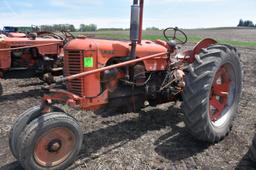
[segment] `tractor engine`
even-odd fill
[[[145,101],[154,106],[161,103],[177,99],[185,84],[183,79],[184,75],[181,64],[173,65],[175,58],[165,55],[156,59],[154,59],[140,62],[130,66],[115,68],[98,73],[75,79],[68,81],[67,84],[68,91],[84,99],[80,104],[80,108],[97,110],[104,108],[114,108],[119,111],[136,111],[140,109],[144,106]],[[64,71],[65,76],[75,75],[81,73],[121,63],[130,60],[129,55],[129,42],[114,41],[106,40],[83,39],[72,40],[65,48]],[[166,52],[167,49],[160,43],[149,41],[142,41],[143,46],[137,48],[137,58],[139,58],[149,54],[153,54],[161,52]]]
[[[38,55],[38,53],[36,49],[34,48],[29,48],[31,49],[26,49],[16,50],[12,51],[11,55],[12,57],[12,67],[16,68],[17,67],[29,67],[27,68],[34,66],[36,63],[36,59]]]

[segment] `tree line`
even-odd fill
[[[80,24],[79,28],[74,28],[76,27],[72,24],[55,24],[53,25],[47,25],[33,26],[33,30],[36,31],[40,31],[57,32],[61,31],[78,32],[87,32],[104,31],[129,31],[129,28],[100,28],[98,29],[96,24]],[[239,27],[256,27],[256,24],[249,20],[246,20],[240,19],[238,26]],[[156,27],[149,27],[145,29],[148,31],[157,31],[162,30]]]
[[[256,27],[256,23],[255,25],[251,20],[246,20],[240,19],[238,26],[239,27]]]
[[[80,24],[79,28],[74,28],[76,27],[72,24],[56,24],[52,25],[46,25],[34,26],[34,29],[38,31],[41,30],[39,31],[57,32],[61,31],[78,32],[87,32],[104,31],[128,31],[131,29],[127,28],[97,28],[97,25],[95,24],[87,24],[89,25],[84,24]],[[155,27],[149,27],[145,29],[148,31],[155,31],[160,30],[159,28]]]
[[[38,30],[42,31],[55,32],[61,31],[78,32],[92,32],[97,31],[97,25],[93,24],[85,25],[87,24],[80,24],[79,28],[77,30],[73,24],[55,24],[53,25],[42,25],[38,26]]]

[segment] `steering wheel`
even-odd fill
[[[38,34],[37,32],[38,36],[46,38],[54,38],[60,40],[62,40],[64,44],[65,44],[71,40],[76,38],[75,37],[75,36],[69,32],[67,31],[61,31],[61,34],[59,34],[51,32],[43,31],[45,32],[38,32]]]
[[[37,34],[39,37],[48,38],[53,38],[64,41],[64,38],[61,36],[52,32],[44,31],[40,32],[37,32]]]
[[[69,40],[74,39],[76,38],[72,33],[68,31],[62,30],[61,32],[66,38],[67,39],[71,39]]]
[[[176,43],[177,44],[182,44],[182,45],[186,43],[187,43],[188,39],[188,38],[185,32],[184,32],[177,27],[174,28],[170,27],[171,28],[166,28],[163,32],[163,34],[166,40],[169,42],[174,40]],[[168,35],[169,30],[170,31],[172,32],[173,30],[174,34],[172,35]]]
[[[61,31],[62,35],[62,36],[64,40],[63,39],[64,44],[68,43],[69,41],[75,39],[76,37],[68,31],[63,30]]]

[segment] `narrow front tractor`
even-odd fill
[[[45,92],[42,104],[29,109],[20,115],[13,127],[10,134],[10,147],[13,154],[25,169],[33,170],[37,169],[42,170],[50,169],[51,170],[64,169],[75,161],[82,144],[83,134],[78,122],[73,117],[56,106],[57,103],[67,105],[84,110],[100,111],[105,110],[115,110],[124,112],[139,111],[147,103],[151,106],[173,101],[181,101],[187,128],[195,138],[212,143],[222,140],[230,131],[233,120],[237,113],[242,85],[242,71],[238,52],[233,46],[218,44],[214,39],[205,39],[200,42],[191,50],[179,52],[177,48],[187,42],[187,35],[178,28],[166,28],[163,33],[166,41],[159,40],[153,41],[141,40],[142,34],[143,6],[145,0],[134,0],[132,7],[130,35],[131,41],[118,41],[84,38],[72,40],[65,46],[64,67],[65,78],[61,78],[54,84],[44,88]],[[60,88],[64,83],[66,88]]]

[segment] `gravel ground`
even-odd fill
[[[85,112],[68,108],[64,108],[78,119],[84,131],[84,142],[79,159],[68,169],[72,170],[89,169],[87,170],[103,169],[117,169],[115,170],[125,169],[161,170],[174,169],[253,169],[252,163],[248,162],[248,150],[255,132],[255,126],[256,118],[255,114],[256,102],[256,57],[256,49],[239,48],[245,72],[243,93],[240,105],[240,112],[235,120],[233,130],[224,140],[217,144],[211,145],[195,140],[187,131],[183,121],[183,115],[178,105],[171,103],[160,105],[154,108],[153,107],[147,108],[139,113],[131,113],[107,116],[96,115],[91,112]],[[15,170],[22,169],[12,156],[9,150],[8,143],[8,133],[18,114],[31,107],[40,103],[41,87],[42,83],[34,77],[29,79],[15,79],[3,80],[4,94],[0,99],[0,169]]]

